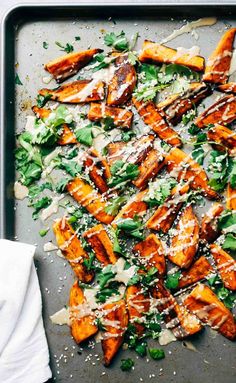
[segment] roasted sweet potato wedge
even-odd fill
[[[138,101],[134,96],[132,99],[133,103],[137,110],[139,114],[142,118],[145,124],[149,125],[152,130],[156,133],[159,138],[163,140],[170,145],[180,147],[182,144],[181,138],[169,124],[165,120],[162,115],[158,111],[156,106],[153,101],[143,102],[145,101]]]
[[[211,265],[208,261],[204,256],[201,256],[198,260],[194,262],[188,270],[182,272],[181,278],[179,280],[178,289],[186,287],[191,285],[203,279],[208,275],[213,272],[213,269]]]
[[[102,49],[90,49],[85,51],[75,52],[71,53],[60,57],[45,64],[44,68],[54,77],[57,82],[62,82],[66,79],[74,75],[82,68],[88,64],[92,59],[94,55],[103,51]]]
[[[147,153],[150,151],[153,146],[155,137],[150,134],[148,135],[144,135],[137,139],[130,141],[127,145],[123,142],[118,142],[110,143],[106,146],[108,154],[107,153],[108,162],[111,164],[118,160],[122,160],[129,163],[138,164],[142,162],[146,157]]]
[[[204,111],[196,118],[195,123],[199,128],[202,128],[210,124],[228,124],[232,122],[236,119],[236,97],[233,95],[225,95]]]
[[[62,124],[63,130],[59,139],[58,140],[58,145],[65,145],[78,143],[74,133],[71,131],[67,124]],[[40,108],[36,106],[34,106],[33,105],[32,110],[36,115],[38,119],[39,118],[43,119],[49,117],[51,110],[49,109],[44,108]]]
[[[109,365],[122,344],[124,338],[124,334],[127,328],[128,324],[128,313],[126,309],[125,300],[121,300],[116,302],[107,304],[103,306],[102,313],[104,313],[103,317],[102,322],[105,328],[105,333],[104,331],[102,342],[102,346],[104,357],[104,365],[107,366]]]
[[[134,246],[133,251],[133,252],[137,254],[139,260],[141,265],[144,265],[147,270],[148,270],[152,267],[156,267],[160,276],[161,276],[165,275],[166,271],[166,267],[164,251],[162,243],[160,239],[154,234],[150,234],[146,239],[141,242],[140,242]]]
[[[156,307],[159,312],[162,313],[167,328],[170,328],[176,337],[178,339],[182,339],[190,335],[192,335],[200,331],[202,327],[199,322],[197,318],[186,310],[186,308],[178,304],[176,300],[160,281],[156,283],[156,287],[152,289],[152,294],[156,302]]]
[[[182,207],[186,199],[186,194],[189,190],[189,185],[184,185],[182,186],[178,186],[174,188],[171,193],[171,196],[167,198],[163,205],[159,206],[153,215],[149,219],[146,223],[146,227],[153,230],[161,231],[166,234],[173,224],[176,218],[178,213]]]
[[[67,188],[68,191],[75,200],[79,202],[82,206],[86,208],[90,214],[91,214],[99,221],[103,223],[107,224],[111,223],[114,217],[110,215],[105,212],[106,203],[100,194],[93,189],[92,186],[87,183],[83,180],[77,177],[68,183]]]
[[[92,248],[94,252],[96,257],[99,261],[100,262],[105,265],[112,264],[116,263],[117,259],[117,257],[114,252],[112,243],[103,225],[99,224],[84,232],[83,236],[90,245]]]
[[[226,252],[218,245],[216,244],[211,244],[210,247],[211,254],[214,259],[216,266],[225,287],[231,290],[236,290],[236,261]]]
[[[109,166],[107,162],[96,150],[92,149],[90,149],[85,157],[84,163],[85,169],[86,167],[89,171],[89,176],[90,178],[101,193],[105,193],[108,189],[107,180],[111,175]]]
[[[142,201],[144,197],[147,192],[147,190],[145,190],[138,193],[127,202],[121,209],[117,215],[112,223],[112,226],[115,226],[117,221],[121,219],[130,218],[134,218],[134,216],[139,216],[143,215],[146,211],[148,207],[146,202]]]
[[[236,94],[236,83],[234,82],[228,82],[230,83],[223,84],[218,86],[217,89],[218,90],[224,93]]]
[[[69,308],[69,318],[70,322],[71,334],[75,341],[79,344],[97,333],[98,329],[95,323],[95,316],[87,303],[82,290],[78,285],[77,280],[73,285],[70,291]]]
[[[132,285],[127,288],[126,293],[126,300],[129,317],[129,323],[130,323],[135,326],[138,336],[142,336],[144,332],[145,326],[141,323],[143,322],[144,314],[148,312],[150,307],[150,297],[146,294],[144,294],[142,287],[138,285]]]
[[[202,72],[204,69],[204,58],[200,56],[193,56],[189,54],[179,52],[175,49],[170,48],[164,45],[159,44],[148,40],[145,40],[143,44],[141,52],[138,59],[142,62],[151,62],[159,64],[160,63],[170,64],[173,63],[186,66],[193,70]]]
[[[176,94],[170,96],[162,102],[158,103],[157,106],[158,111],[163,113],[168,121],[174,125],[178,124],[184,114],[188,111],[192,109],[196,106],[205,98],[211,93],[210,87],[203,83],[191,83],[188,90],[181,94]]]
[[[212,199],[219,199],[219,195],[215,191],[209,187],[208,182],[208,178],[206,173],[201,166],[188,155],[183,151],[177,148],[173,148],[166,156],[165,160],[168,172],[179,181],[183,180],[189,183],[190,187],[195,190],[200,189],[207,198]]]
[[[115,59],[114,64],[116,68],[113,76],[108,85],[108,91],[106,103],[110,106],[118,106],[123,104],[127,102],[131,97],[133,91],[135,87],[137,79],[135,69],[133,65],[131,65],[128,59],[128,54],[120,55]]]
[[[168,255],[169,260],[177,265],[182,268],[188,268],[192,262],[198,248],[199,234],[199,224],[196,216],[193,211],[191,204],[185,208],[181,214],[179,221],[176,227],[177,234],[172,237],[170,251]]]
[[[57,243],[59,248],[62,252],[65,258],[67,259],[76,275],[81,282],[88,283],[93,279],[94,275],[92,271],[87,270],[83,263],[84,259],[88,258],[87,254],[84,250],[82,246],[80,241],[76,235],[76,233],[65,218],[63,218],[55,221],[53,228],[54,233],[56,237]]]
[[[165,163],[164,162],[164,156],[155,149],[153,149],[148,152],[146,157],[139,167],[139,174],[137,178],[133,181],[133,184],[140,189],[144,189],[147,185],[149,181],[153,179],[163,167]]]
[[[223,84],[227,82],[229,76],[229,72],[231,61],[233,50],[233,46],[236,30],[236,28],[233,28],[226,31],[220,40],[216,48],[212,53],[208,59],[206,65],[205,72],[203,76],[203,81],[214,83]]]
[[[114,125],[121,128],[128,129],[130,128],[132,123],[133,115],[132,111],[122,108],[115,107],[111,107],[101,103],[92,103],[91,102],[90,107],[88,114],[88,118],[92,121],[99,121],[107,117],[111,117],[113,120]]]
[[[230,210],[236,210],[236,189],[233,189],[230,184],[229,182],[227,186],[226,199],[226,208]]]
[[[57,101],[59,102],[75,104],[80,103],[88,103],[94,101],[100,101],[104,99],[104,84],[102,81],[86,80],[78,80],[73,82],[61,86],[55,90],[43,88],[44,89],[39,90],[39,94],[43,96],[50,94],[51,96],[51,100]]]
[[[216,124],[211,128],[208,130],[207,135],[208,139],[215,148],[220,151],[225,151],[226,147],[231,155],[236,155],[236,132],[235,132],[228,128],[224,126]],[[211,142],[213,141],[214,143]]]
[[[219,332],[224,336],[232,340],[236,339],[236,323],[234,318],[232,314],[224,305],[213,292],[208,286],[202,284],[198,284],[187,297],[184,302],[189,311],[193,312],[200,320]]]
[[[217,225],[218,219],[224,208],[220,203],[214,203],[209,210],[204,216],[201,223],[200,234],[200,239],[207,241],[209,243],[214,242],[220,234],[220,232],[218,229]]]

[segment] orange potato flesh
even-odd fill
[[[88,114],[88,118],[92,121],[99,121],[103,119],[103,118],[110,117],[113,119],[114,124],[118,127],[127,129],[131,128],[132,121],[133,117],[133,115],[132,111],[124,109],[125,108],[112,107],[98,103],[92,103],[91,102],[90,107]]]
[[[187,206],[182,212],[178,223],[176,227],[177,234],[172,237],[171,246],[170,251],[168,255],[169,260],[177,265],[182,268],[188,268],[192,262],[195,255],[198,247],[199,235],[199,224],[196,216],[193,211],[192,206]]]
[[[60,86],[57,90],[42,88],[44,89],[39,90],[39,94],[43,96],[50,94],[51,96],[51,100],[58,101],[58,102],[75,104],[80,103],[88,103],[94,101],[100,101],[104,99],[104,82],[100,81],[93,84],[91,80],[79,80]],[[91,90],[91,84],[93,85]]]
[[[217,89],[218,90],[224,93],[231,93],[236,94],[236,83],[234,82],[228,82],[230,83],[223,84],[218,86]]]
[[[158,237],[154,234],[150,234],[146,239],[141,242],[140,242],[134,246],[133,251],[135,253],[136,253],[141,264],[148,270],[153,267],[155,267],[158,271],[159,275],[161,276],[165,275],[166,271],[166,267],[164,251],[162,243]]]
[[[214,141],[214,143],[210,142],[217,150],[221,151],[225,151],[226,148],[228,148],[230,154],[232,155],[236,155],[236,132],[235,132],[228,128],[224,126],[216,124],[216,125],[208,130],[207,135],[209,141]]]
[[[56,222],[53,225],[53,229],[56,239],[58,246],[62,252],[64,256],[68,261],[74,272],[80,281],[86,283],[90,282],[94,276],[93,272],[87,270],[83,263],[84,259],[87,259],[88,257],[87,253],[84,250],[82,246],[80,241],[76,235],[76,233],[65,218],[54,221]]]
[[[196,106],[206,97],[211,93],[211,89],[206,84],[202,83],[192,83],[186,91],[182,94],[177,94],[169,96],[166,100],[157,104],[157,109],[164,114],[167,120],[174,125],[178,124],[181,120],[182,116],[188,111],[192,109]]]
[[[130,218],[134,218],[134,216],[138,216],[143,215],[146,211],[148,207],[146,202],[142,201],[144,197],[147,192],[147,190],[145,190],[138,193],[132,198],[128,202],[128,203],[123,206],[117,215],[112,223],[112,226],[115,226],[117,221],[121,219]]]
[[[138,322],[143,318],[144,314],[148,312],[150,307],[150,300],[148,296],[143,293],[142,288],[141,286],[137,285],[132,285],[127,288],[126,292],[126,296],[127,308],[129,316],[129,322],[133,325],[134,325],[136,329],[136,333],[137,333],[139,337],[143,335],[145,327],[142,323]]]
[[[110,215],[105,212],[106,203],[102,197],[102,195],[97,192],[92,188],[93,187],[81,179],[77,177],[68,183],[67,188],[68,191],[74,199],[87,209],[89,213],[93,215],[97,220],[103,223],[107,224],[111,223],[114,217]]]
[[[86,305],[86,300],[83,293],[82,289],[78,285],[77,280],[73,285],[70,291],[69,308],[70,318],[70,322],[71,334],[75,341],[79,344],[97,333],[98,329],[95,323],[95,317],[91,311],[91,315],[83,315],[83,306]]]
[[[226,95],[224,96],[218,100],[212,105],[198,116],[194,122],[199,128],[203,128],[208,125],[211,124],[228,124],[232,122],[236,119],[236,97],[232,95]]]
[[[211,265],[208,261],[204,256],[201,256],[198,260],[193,263],[191,267],[187,270],[182,272],[181,278],[179,280],[178,289],[186,287],[191,285],[203,279],[208,275],[213,272],[213,269]]]
[[[213,257],[218,271],[220,275],[224,285],[227,288],[234,291],[236,290],[236,261],[226,252],[218,245],[216,244],[211,244],[210,247],[211,254]]]
[[[236,210],[236,189],[233,189],[230,184],[229,182],[227,186],[226,199],[226,208],[230,210]]]
[[[202,327],[196,317],[187,311],[185,307],[179,305],[175,299],[159,280],[156,287],[152,289],[152,294],[156,301],[156,307],[160,313],[162,313],[167,328],[170,328],[176,337],[178,339],[182,339],[190,335],[192,335],[200,331]]]
[[[172,64],[172,63],[186,66],[193,70],[202,72],[204,69],[204,58],[200,56],[192,56],[186,53],[180,55],[177,50],[168,47],[148,40],[145,40],[143,44],[141,52],[138,59],[142,62],[151,62],[159,64],[159,63]]]
[[[137,187],[141,189],[144,189],[147,185],[150,180],[154,178],[163,167],[164,165],[164,159],[162,155],[155,149],[153,149],[148,152],[146,157],[139,167],[139,174],[137,178],[133,181],[133,184]]]
[[[208,182],[208,178],[206,173],[202,167],[188,155],[183,151],[177,148],[173,148],[166,156],[165,162],[166,160],[167,171],[175,178],[177,172],[177,179],[179,182],[182,180],[189,182],[191,188],[195,190],[201,189],[203,193],[207,198],[212,199],[218,199],[219,197],[215,191],[209,187]]]
[[[204,216],[201,223],[200,234],[200,239],[204,240],[210,243],[216,240],[220,233],[220,232],[217,227],[217,222],[220,215],[224,209],[223,205],[219,203],[214,203],[209,210]]]
[[[236,28],[233,28],[226,31],[220,40],[216,48],[212,53],[208,59],[206,65],[205,72],[203,76],[203,81],[214,83],[218,83],[223,84],[227,82],[229,76],[229,72],[231,61],[233,50],[233,44],[236,32]]]
[[[175,131],[165,120],[159,112],[156,106],[153,101],[143,102],[145,101],[138,101],[134,96],[132,99],[133,103],[137,110],[139,114],[142,118],[145,124],[150,126],[150,127],[157,135],[160,139],[173,146],[178,146],[176,147],[182,146],[182,142],[180,137]]]
[[[149,219],[146,223],[146,227],[153,230],[161,231],[166,234],[173,224],[179,212],[182,207],[185,199],[180,197],[185,195],[189,190],[189,185],[185,185],[182,187],[175,187],[171,192],[171,196],[167,198],[163,205],[159,206],[153,215]]]
[[[44,68],[55,78],[57,82],[61,82],[77,73],[80,69],[87,65],[92,59],[94,55],[103,51],[102,49],[91,49],[86,51],[75,52],[67,54],[49,62],[49,63],[45,64]]]
[[[125,300],[121,300],[113,303],[109,303],[103,306],[102,312],[104,312],[103,321],[106,323],[106,321],[110,324],[104,324],[105,330],[102,341],[102,346],[104,357],[104,365],[107,366],[109,365],[119,349],[123,342],[125,332],[127,328],[128,324],[128,314],[126,309]],[[113,321],[114,325],[111,325]]]
[[[60,145],[64,145],[73,144],[77,143],[77,140],[74,134],[70,129],[67,124],[62,124],[63,130],[57,142],[59,146]],[[36,106],[33,106],[32,109],[34,113],[35,113],[37,117],[43,119],[49,117],[49,116],[52,111],[49,109],[44,108],[40,108]]]
[[[100,155],[97,151],[93,149],[88,151],[84,161],[84,166],[89,169],[89,176],[90,178],[101,193],[105,193],[108,189],[107,180],[111,175],[109,166],[106,160],[102,157]]]
[[[133,91],[135,87],[137,79],[135,70],[134,66],[129,63],[127,54],[123,55],[119,55],[115,61],[115,65],[116,69],[114,75],[110,81],[108,85],[108,91],[106,103],[110,106],[118,106],[123,104],[127,102],[131,97]]]
[[[117,257],[114,252],[112,243],[103,225],[99,224],[84,232],[83,236],[90,245],[92,248],[94,252],[96,257],[99,261],[100,262],[106,266],[106,265],[111,264],[115,264],[117,260]]]
[[[189,311],[193,312],[202,322],[208,325],[219,332],[224,336],[232,340],[236,339],[236,325],[235,320],[232,314],[224,305],[213,292],[208,286],[202,284],[198,284],[187,297],[184,302]]]

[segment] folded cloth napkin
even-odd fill
[[[40,290],[37,276],[33,260],[35,247],[31,245],[0,239],[0,383],[39,383],[46,382],[52,375],[49,366],[49,353],[41,314],[42,306]]]

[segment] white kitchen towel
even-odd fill
[[[49,366],[49,352],[42,319],[42,306],[41,295],[37,276],[33,260],[35,249],[32,245],[0,239],[0,383],[42,383],[47,381],[52,375]]]

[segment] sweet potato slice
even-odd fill
[[[74,134],[70,129],[67,124],[63,124],[62,127],[63,129],[61,134],[57,142],[59,146],[60,145],[64,145],[73,144],[77,143],[77,140]],[[49,109],[44,108],[40,108],[36,106],[34,106],[33,105],[32,110],[36,115],[38,119],[39,118],[43,119],[49,117],[49,116],[52,111]]]
[[[124,335],[128,325],[128,314],[126,309],[125,300],[121,300],[116,302],[104,305],[102,311],[104,314],[102,321],[105,328],[105,331],[103,335],[102,343],[102,347],[104,355],[104,365],[107,366],[109,365],[122,344],[123,343]]]
[[[201,189],[203,193],[207,198],[212,199],[219,199],[219,195],[215,191],[209,187],[208,182],[208,178],[206,173],[202,167],[188,155],[183,151],[177,148],[173,148],[166,156],[165,160],[168,173],[179,181],[183,180],[189,183],[191,188],[195,190]]]
[[[123,104],[130,99],[133,91],[135,87],[137,79],[135,69],[133,65],[131,65],[128,59],[128,54],[120,55],[115,59],[115,64],[116,69],[114,75],[110,81],[108,85],[108,91],[106,103],[110,106],[118,106]]]
[[[92,59],[94,55],[103,51],[102,49],[90,49],[83,51],[70,53],[51,61],[44,66],[45,70],[49,72],[55,79],[58,83],[62,82],[66,79],[74,75],[82,68],[88,64]]]
[[[175,49],[170,48],[164,45],[159,44],[148,40],[145,40],[143,44],[141,52],[138,59],[142,62],[151,62],[159,64],[160,63],[170,64],[172,63],[186,66],[193,70],[202,72],[204,69],[204,58],[200,56],[193,56],[186,53],[182,54]]]
[[[159,275],[161,276],[165,275],[166,271],[166,267],[164,251],[162,243],[158,237],[154,234],[150,234],[146,239],[141,242],[140,242],[134,246],[133,251],[133,252],[137,254],[139,260],[141,265],[144,265],[148,271],[151,267],[155,267],[158,271]]]
[[[227,82],[229,76],[229,72],[231,61],[233,50],[233,44],[236,32],[236,28],[233,28],[226,31],[220,40],[216,48],[212,53],[208,59],[206,65],[205,72],[203,76],[203,81],[214,83],[218,83],[223,84]]]
[[[223,84],[218,86],[217,89],[217,90],[222,92],[225,93],[236,94],[236,83],[234,82],[228,82],[230,83]]]
[[[94,251],[96,257],[99,261],[100,262],[105,265],[111,264],[115,264],[117,260],[117,256],[115,254],[113,250],[113,246],[109,237],[103,225],[99,224],[84,232],[83,236],[90,245]]]
[[[80,103],[88,103],[94,101],[100,101],[104,99],[104,82],[100,81],[90,80],[78,80],[73,82],[61,86],[55,90],[43,88],[44,89],[39,90],[39,94],[43,96],[50,94],[51,96],[51,100],[58,101],[58,102],[75,104]]]
[[[111,175],[109,166],[107,162],[97,151],[93,149],[88,151],[86,157],[85,155],[84,165],[89,171],[89,176],[90,178],[101,193],[105,193],[108,189],[107,180]]]
[[[170,328],[178,340],[186,337],[194,334],[200,331],[202,327],[201,326],[197,318],[186,310],[186,308],[178,304],[176,300],[160,281],[156,285],[152,290],[152,294],[154,298],[156,303],[156,307],[160,313],[162,313],[167,328]]]
[[[217,226],[217,222],[220,215],[224,209],[223,205],[219,203],[214,203],[209,210],[204,216],[201,223],[200,234],[200,239],[207,241],[209,243],[213,242],[216,240],[220,233]]]
[[[186,199],[186,193],[190,190],[188,185],[181,186],[183,187],[178,186],[174,188],[171,192],[171,196],[167,198],[163,205],[159,206],[153,215],[149,219],[146,223],[146,227],[154,230],[161,231],[166,234],[173,224],[176,218],[178,213],[182,207]]]
[[[87,183],[83,180],[77,177],[68,183],[67,188],[68,191],[76,201],[78,201],[81,205],[87,209],[89,213],[93,215],[97,220],[103,223],[107,224],[111,223],[114,217],[110,215],[105,212],[106,203],[100,194],[93,189],[92,186]]]
[[[143,215],[146,211],[148,207],[146,202],[142,201],[147,192],[147,190],[145,190],[138,193],[127,202],[121,209],[117,215],[112,223],[112,226],[115,226],[117,221],[121,219],[130,218],[134,218],[134,216],[139,216]]]
[[[225,287],[231,290],[236,290],[236,261],[226,252],[218,245],[216,244],[211,244],[210,247],[211,254],[213,257],[216,264],[217,269],[220,275],[222,280]]]
[[[232,340],[236,339],[236,323],[234,318],[232,314],[224,305],[213,292],[208,286],[202,284],[198,284],[187,297],[184,302],[189,311],[193,312],[200,320],[219,332],[224,336]]]
[[[148,152],[146,157],[139,167],[139,174],[137,178],[133,181],[133,184],[137,187],[141,189],[144,189],[147,185],[150,180],[154,178],[163,167],[164,165],[164,156],[155,149],[153,149]]]
[[[232,122],[236,119],[236,97],[232,95],[225,95],[217,101],[207,109],[200,114],[195,121],[195,124],[200,128],[202,128],[210,124],[228,124]]]
[[[80,241],[77,236],[76,233],[65,218],[61,219],[57,219],[53,225],[53,230],[56,237],[57,243],[59,248],[62,252],[64,256],[70,264],[74,272],[80,281],[87,283],[93,279],[94,275],[92,271],[87,270],[83,263],[84,259],[88,258],[87,254],[83,248]]]
[[[149,125],[151,129],[155,132],[160,139],[173,146],[177,146],[178,147],[182,145],[182,142],[180,137],[175,131],[165,120],[159,112],[156,106],[153,101],[143,102],[145,101],[138,101],[134,96],[132,99],[133,103],[137,110],[139,114],[142,118],[145,124]]]
[[[231,155],[236,155],[236,132],[235,132],[224,126],[216,124],[211,128],[208,130],[207,135],[209,141],[213,141],[216,143],[211,143],[217,150],[221,151],[225,151],[226,147]]]
[[[211,265],[208,261],[204,256],[201,256],[198,260],[193,263],[191,267],[187,270],[182,272],[181,278],[179,280],[178,289],[186,287],[191,285],[203,279],[208,275],[213,272],[213,269]]]
[[[157,106],[158,111],[164,113],[167,120],[174,125],[178,124],[185,113],[190,110],[195,106],[196,106],[205,98],[211,93],[211,89],[206,84],[202,83],[191,83],[188,90],[181,94],[172,95],[162,102],[158,103]]]
[[[177,265],[182,268],[188,268],[192,262],[195,255],[198,247],[199,235],[199,224],[196,216],[193,211],[192,206],[187,206],[182,212],[178,223],[176,227],[177,234],[172,237],[170,251],[168,255],[169,260]]]
[[[77,280],[73,285],[70,291],[69,308],[69,316],[70,322],[71,334],[75,341],[79,344],[97,333],[98,329],[95,323],[95,315],[93,314],[91,309],[87,303],[82,290],[78,285]]]
[[[236,210],[236,189],[233,189],[230,184],[229,182],[227,186],[226,199],[226,208],[230,210]]]
[[[126,293],[126,298],[127,306],[129,317],[129,322],[133,325],[135,326],[138,336],[142,336],[144,332],[145,327],[142,323],[142,319],[144,316],[144,314],[148,312],[150,307],[150,299],[148,295],[144,293],[142,287],[138,285],[132,285],[127,288]]]
[[[118,127],[128,129],[130,128],[132,123],[133,115],[132,111],[122,108],[115,107],[111,107],[101,103],[92,103],[91,102],[90,107],[88,114],[88,118],[92,121],[99,121],[107,117],[111,117],[113,120],[114,125]]]
[[[147,153],[150,151],[153,146],[155,137],[150,134],[148,135],[144,135],[137,139],[133,140],[126,144],[123,142],[116,142],[107,144],[107,148],[108,156],[107,154],[108,162],[111,164],[118,160],[122,160],[129,163],[138,164],[142,162],[146,157]]]

